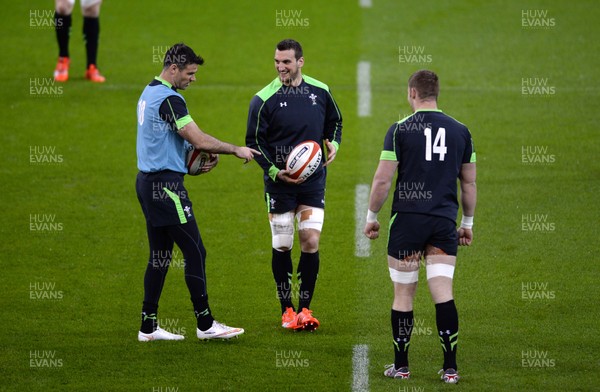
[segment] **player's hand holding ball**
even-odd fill
[[[292,184],[299,184],[311,176],[319,169],[322,158],[322,152],[319,144],[312,140],[308,140],[297,144],[288,155],[286,162],[286,169],[278,171],[277,178],[281,181]]]
[[[298,178],[294,177],[290,170],[285,169],[287,170],[280,170],[277,174],[277,179],[283,182],[290,184],[298,184],[302,183],[306,179],[302,178]]]
[[[214,168],[218,164],[219,160],[219,154],[217,154],[209,153],[209,158],[202,167],[201,170],[201,174],[207,173],[208,172]]]

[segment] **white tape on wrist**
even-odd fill
[[[461,221],[460,229],[461,228],[472,229],[473,225],[473,216],[467,216],[463,215]]]
[[[373,223],[378,221],[377,218],[378,213],[376,213],[370,210],[368,210],[366,220],[367,223]]]

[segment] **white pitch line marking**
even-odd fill
[[[372,6],[372,1],[370,0],[359,0],[359,3],[362,8],[371,8]]]
[[[370,72],[371,66],[370,62],[362,61],[358,63],[357,72],[357,86],[358,108],[358,117],[367,117],[371,115],[371,93]]]
[[[353,373],[352,392],[369,392],[369,375],[368,371],[369,367],[369,358],[368,356],[369,346],[365,344],[358,344],[353,347]]]
[[[357,184],[355,191],[355,257],[370,257],[370,240],[363,234],[363,230],[366,223],[366,215],[368,207],[369,194],[370,190],[369,186],[365,184]]]

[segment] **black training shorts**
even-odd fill
[[[195,220],[192,208],[192,203],[184,186],[183,182],[184,174],[168,170],[149,173],[139,172],[136,181],[136,192],[142,209],[147,221],[154,227],[182,224]]]
[[[448,255],[456,256],[458,245],[458,236],[455,222],[447,218],[421,214],[392,212],[392,217],[390,223],[388,246],[388,255],[397,259],[401,260],[415,253],[424,256],[424,252],[427,245],[431,245],[440,249]]]
[[[267,209],[269,213],[279,214],[291,211],[295,211],[297,206],[302,205],[324,209],[325,207],[325,190],[319,190],[315,191],[311,191],[302,193],[265,193],[265,200],[267,203]]]

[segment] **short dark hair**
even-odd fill
[[[419,99],[424,100],[432,99],[437,100],[439,93],[439,80],[437,75],[433,71],[425,70],[419,70],[411,75],[408,81],[408,87],[416,89]]]
[[[277,44],[276,49],[280,51],[291,50],[289,49],[294,50],[296,60],[299,60],[302,56],[303,58],[303,52],[302,47],[299,42],[296,41],[292,39],[285,39],[283,40]]]
[[[200,56],[196,55],[194,51],[188,46],[183,43],[177,43],[166,51],[163,63],[164,68],[167,68],[173,64],[176,64],[179,69],[184,69],[187,65],[192,64],[196,64],[200,65],[204,64],[204,59]]]

